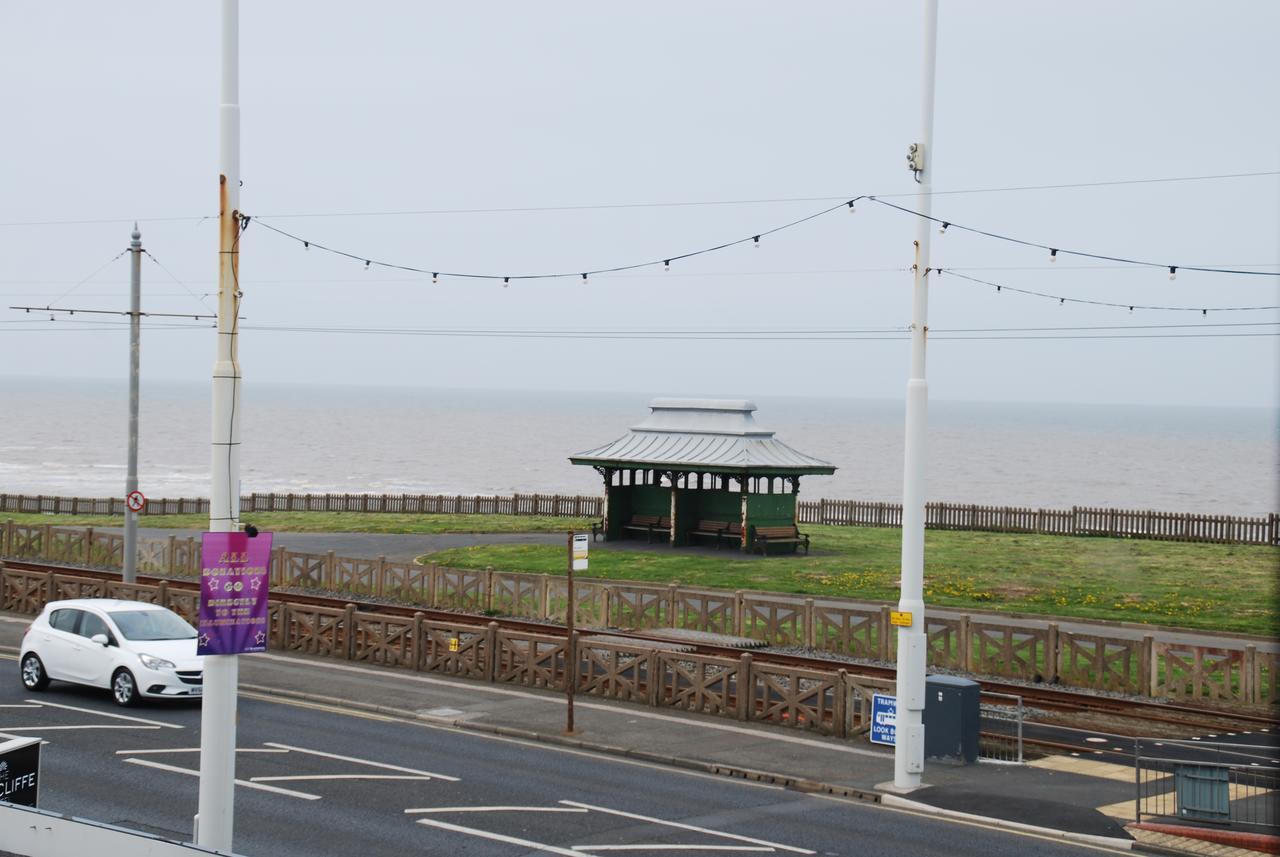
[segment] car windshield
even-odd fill
[[[197,633],[187,622],[168,610],[134,610],[130,611],[112,611],[110,616],[125,638],[138,641],[186,639],[196,638]]]

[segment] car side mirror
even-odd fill
[[[99,633],[94,635],[90,638],[91,642],[95,642],[104,647],[109,646],[109,640],[106,634]]]

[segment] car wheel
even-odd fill
[[[122,668],[113,675],[111,687],[113,698],[118,705],[126,707],[136,704],[139,694],[134,676],[129,670]]]
[[[28,653],[21,659],[21,676],[24,687],[31,691],[39,691],[45,689],[48,685],[50,680],[39,657],[33,653]]]

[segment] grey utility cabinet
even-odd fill
[[[939,675],[926,677],[926,703],[923,719],[925,730],[925,755],[929,758],[940,758],[968,764],[977,762],[979,747],[980,708],[980,687],[976,681],[952,676]]]

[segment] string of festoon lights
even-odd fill
[[[589,282],[591,276],[660,267],[669,272],[673,263],[747,244],[759,247],[763,238],[796,227],[837,211],[855,212],[857,203],[865,200],[938,223],[943,234],[951,227],[1022,246],[1035,247],[1048,250],[1050,261],[1056,261],[1059,255],[1079,257],[1145,267],[1167,268],[1173,280],[1178,270],[1235,275],[1280,276],[1280,271],[1256,271],[1204,266],[1160,263],[1133,258],[1059,248],[928,216],[869,195],[860,195],[794,220],[732,240],[690,251],[668,254],[645,261],[579,270],[503,274],[469,271],[450,271],[377,259],[312,240],[251,216],[242,214],[242,232],[251,221],[274,233],[298,243],[306,250],[314,249],[361,263],[365,271],[375,267],[430,276],[434,284],[443,278],[472,280],[499,281],[506,287],[513,281],[573,279]],[[963,278],[1004,290],[1059,301],[1119,308],[1180,311],[1236,311],[1277,309],[1272,306],[1226,306],[1222,307],[1153,305],[1126,301],[1095,301],[1017,288],[969,277]],[[939,275],[945,271],[954,276],[962,276],[953,270],[936,268]]]

